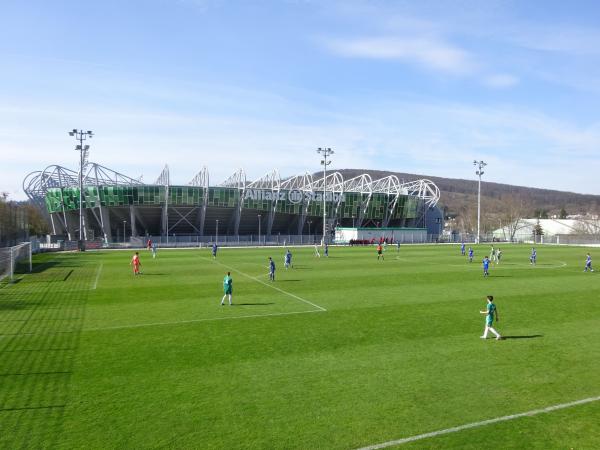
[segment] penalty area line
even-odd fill
[[[288,312],[276,313],[258,314],[229,317],[194,319],[179,321],[161,322],[116,326],[89,328],[85,328],[80,331],[84,332],[108,330],[137,328],[146,327],[171,325],[186,324],[191,323],[215,321],[254,318],[279,316],[294,315],[321,312],[317,310],[312,310],[308,311],[304,311]]]
[[[97,284],[98,283],[103,266],[103,262],[101,262],[97,270],[96,276],[92,287],[91,289],[94,290],[96,290]]]
[[[524,417],[530,417],[580,405],[595,402],[600,400],[600,396],[596,396],[570,402],[550,406],[545,408],[537,409],[525,412],[481,421],[441,430],[426,433],[386,442],[359,448],[358,450],[373,450],[386,448],[428,438],[457,432],[468,429],[476,428],[493,424],[512,420]]]
[[[238,273],[248,278],[260,283],[264,285],[280,292],[286,295],[298,300],[310,305],[316,308],[322,312],[328,311],[323,307],[311,302],[310,301],[291,293],[277,287],[269,283],[264,282],[257,277],[254,277],[241,271],[230,266],[224,264],[218,261],[217,262],[218,264],[229,269]]]

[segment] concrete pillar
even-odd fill
[[[135,207],[134,205],[130,205],[130,216],[131,232],[131,236],[134,237],[138,237],[136,221],[136,216],[137,216]]]

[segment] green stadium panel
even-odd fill
[[[241,170],[221,185],[209,186],[206,168],[188,185],[170,185],[168,174],[153,184],[146,184],[93,163],[84,179],[81,206],[78,173],[59,166],[51,166],[43,171],[30,174],[23,183],[27,194],[50,215],[56,233],[73,234],[78,225],[80,205],[84,214],[86,233],[107,238],[121,233],[124,225],[132,236],[176,234],[200,236],[218,234],[224,235],[289,234],[297,235],[318,232],[323,229],[324,203],[323,187],[327,190],[325,198],[327,229],[352,226],[365,227],[408,227],[427,228],[432,235],[441,222],[441,212],[436,205],[439,195],[437,187],[426,179],[401,184],[394,176],[372,181],[368,175],[362,175],[367,182],[359,187],[354,181],[358,178],[344,181],[340,173],[331,174],[327,179],[313,180],[310,175],[279,179],[276,170],[269,176],[249,183]]]

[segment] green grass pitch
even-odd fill
[[[130,266],[131,250],[36,255],[33,274],[20,275],[16,283],[0,285],[0,448],[63,449],[183,448],[330,449],[358,448],[588,398],[600,396],[600,279],[597,272],[583,273],[586,248],[539,246],[537,267],[528,264],[529,247],[503,245],[503,260],[484,280],[480,262],[489,245],[476,247],[472,265],[459,253],[459,246],[407,246],[387,248],[384,261],[377,261],[375,248],[330,248],[330,258],[315,259],[312,248],[292,248],[294,269],[283,269],[283,248],[221,249],[215,261],[208,249],[160,250],[155,261],[147,250],[141,251],[143,276],[134,277]],[[600,449],[600,400],[573,407],[433,437],[401,445],[402,449],[445,448]],[[495,326],[507,339],[482,341],[485,295],[494,295],[501,320]],[[230,269],[234,280],[234,306],[220,306],[223,275]],[[272,255],[277,265],[276,282],[268,281],[267,257]]]

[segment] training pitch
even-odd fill
[[[0,448],[62,449],[185,448],[326,449],[387,448],[417,449],[600,448],[600,273],[583,273],[585,255],[589,250],[600,264],[600,249],[538,246],[537,266],[529,265],[530,247],[502,245],[502,263],[491,266],[489,279],[482,276],[481,260],[491,246],[476,246],[473,264],[460,255],[459,245],[387,247],[384,261],[378,261],[375,248],[330,247],[330,258],[315,258],[313,248],[292,248],[294,269],[284,270],[284,248],[220,249],[214,261],[209,249],[159,250],[155,260],[147,250],[140,251],[143,275],[133,277],[130,264],[133,250],[36,255],[33,274],[20,274],[13,284],[0,284]],[[492,294],[501,319],[495,326],[505,340],[480,339],[484,325],[485,296]],[[229,270],[233,278],[233,306],[221,306],[223,276]],[[268,280],[268,256],[278,265],[274,284]]]

